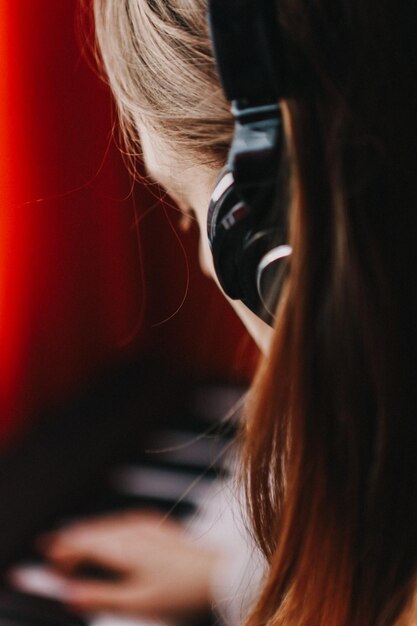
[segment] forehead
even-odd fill
[[[142,126],[139,133],[140,140],[143,158],[149,174],[155,178],[165,170],[170,169],[170,164],[169,153],[161,141],[157,134]]]
[[[200,196],[207,188],[211,192],[217,173],[206,167],[194,161],[187,155],[182,154],[166,141],[157,133],[148,128],[143,127],[140,133],[141,145],[144,162],[147,172],[152,179],[163,187],[168,193],[182,208],[189,207],[195,207],[201,204]],[[206,198],[202,204],[209,203]]]
[[[173,186],[177,186],[176,182],[182,184],[182,180],[185,176],[185,170],[182,158],[167,141],[164,141],[162,137],[154,131],[142,125],[140,128],[139,134],[143,158],[148,174],[157,182],[168,189]]]
[[[207,209],[212,191],[219,172],[209,166],[196,162],[189,154],[183,154],[157,132],[147,126],[141,125],[139,132],[144,162],[148,173],[156,182],[160,184],[177,203],[181,208],[192,207],[197,213],[203,220],[203,214]]]

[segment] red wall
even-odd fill
[[[49,0],[0,0],[0,429],[0,440],[10,438],[35,411],[72,391],[106,363],[146,352],[172,359],[175,364],[204,374],[245,378],[252,368],[253,347],[239,353],[243,330],[215,290],[199,273],[196,264],[195,237],[185,236],[185,251],[172,222],[176,212],[165,210],[145,188],[133,187],[110,136],[113,119],[110,95],[81,55],[75,24],[77,1],[56,2]]]

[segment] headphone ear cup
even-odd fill
[[[232,174],[226,170],[220,177],[210,203],[207,221],[207,232],[215,269],[217,277],[224,292],[232,299],[244,299],[244,293],[240,280],[242,247],[250,229],[251,216],[249,211],[238,196],[234,187]]]
[[[272,230],[264,230],[262,231],[252,231],[244,243],[240,257],[240,283],[244,296],[243,300],[250,309],[259,316],[265,319],[264,304],[263,294],[259,293],[259,286],[257,278],[259,264],[267,251],[271,248]]]
[[[268,225],[261,229],[254,218],[254,214],[242,200],[236,189],[232,173],[225,168],[218,181],[209,208],[207,222],[207,233],[213,257],[214,269],[223,291],[232,299],[239,299],[258,316],[269,324],[273,323],[275,310],[282,284],[288,269],[288,258],[291,254],[291,247],[277,244],[277,226]],[[284,228],[278,226],[279,231],[285,232]]]

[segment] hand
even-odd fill
[[[136,512],[105,516],[75,524],[45,538],[40,542],[42,551],[54,567],[69,577],[84,563],[112,571],[117,577],[110,581],[69,578],[66,586],[67,604],[77,610],[92,612],[109,610],[113,612],[150,617],[169,617],[197,612],[210,607],[210,580],[213,569],[220,555],[216,552],[197,544],[180,525],[154,514]]]

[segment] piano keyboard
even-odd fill
[[[183,423],[179,429],[174,426],[158,428],[148,433],[142,451],[108,468],[103,482],[92,497],[77,510],[54,521],[56,527],[86,516],[127,509],[149,508],[156,509],[186,521],[196,514],[207,499],[215,481],[228,476],[230,462],[230,450],[234,427],[233,420],[226,420],[224,428],[218,428],[219,420],[227,415],[237,405],[242,394],[242,390],[225,387],[201,387],[190,397],[189,412],[192,417],[186,429]],[[24,594],[20,597],[15,594],[15,603],[33,602],[35,618],[14,616],[5,610],[3,619],[0,596],[0,626],[14,626],[41,626],[36,617],[37,597],[42,598],[42,611],[49,601],[55,621],[51,620],[51,626],[136,626],[155,626],[155,622],[112,615],[97,615],[79,618],[64,614],[56,617],[65,582],[62,578],[31,555],[13,565],[13,579]],[[41,625],[48,626],[46,622]]]

